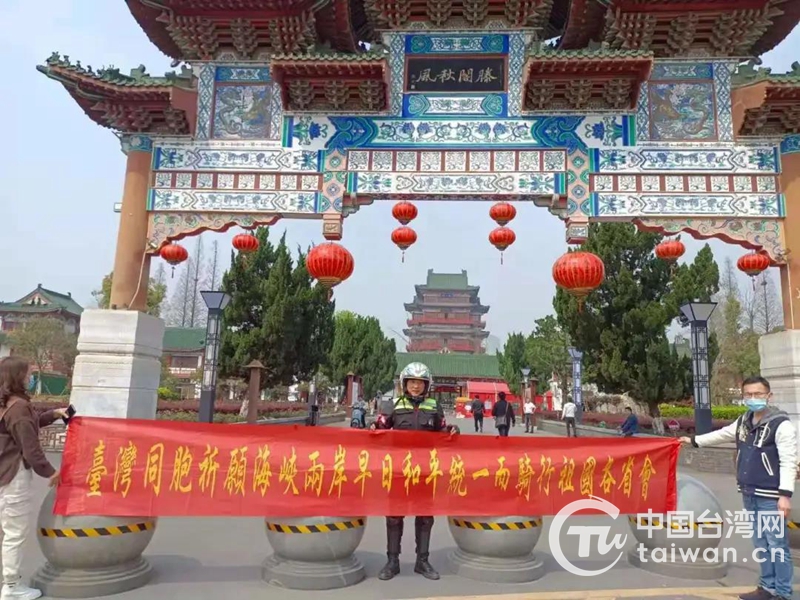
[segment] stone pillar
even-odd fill
[[[785,197],[785,207],[786,215],[783,225],[784,243],[788,253],[785,264],[780,265],[780,274],[785,328],[789,330],[800,329],[800,208],[796,204],[800,199],[800,152],[781,155],[781,163],[782,173],[780,179],[781,189]],[[793,220],[799,221],[796,225]]]
[[[148,238],[147,232],[148,226],[147,205],[152,155],[152,144],[148,137],[130,136],[123,141],[123,148],[127,153],[127,164],[120,215],[120,224],[117,241],[110,301],[110,308],[144,311],[146,307],[149,276],[150,256],[146,253]]]
[[[347,417],[349,420],[352,416],[352,408],[354,403],[362,393],[361,382],[362,382],[361,377],[352,373],[348,373],[346,380],[346,385],[344,401]]]
[[[782,172],[780,179],[781,189],[785,196],[786,217],[783,226],[785,247],[788,251],[785,264],[780,265],[780,269],[785,331],[763,335],[759,341],[759,350],[761,361],[761,374],[770,381],[775,404],[788,413],[795,426],[800,428],[800,209],[795,204],[800,201],[800,153],[786,153],[781,156]]]
[[[787,412],[796,428],[800,428],[800,330],[787,329],[783,331],[765,335],[759,339],[759,350],[761,362],[761,375],[769,380],[773,397],[773,403],[780,408]]]
[[[160,379],[164,323],[161,319],[135,311],[122,311],[87,309],[82,315],[78,347],[79,354],[75,362],[72,386],[71,401],[80,416],[151,419],[155,419],[157,406],[157,390]]]
[[[71,400],[79,416],[97,417],[155,419],[157,407],[157,390],[160,379],[164,323],[161,319],[145,314],[149,264],[147,250],[147,196],[151,153],[149,139],[133,135],[124,142],[128,151],[128,161],[110,304],[120,310],[97,309],[83,311],[73,376]],[[110,595],[138,588],[146,584],[152,578],[152,568],[142,556],[155,531],[156,519],[149,517],[61,516],[53,514],[54,491],[50,490],[43,503],[37,521],[37,539],[47,562],[33,576],[32,585],[48,596],[67,598],[87,598]],[[97,530],[109,533],[96,535]]]

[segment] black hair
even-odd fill
[[[768,392],[771,392],[771,387],[769,382],[766,378],[759,376],[752,376],[745,379],[742,383],[742,389],[748,385],[760,384],[766,388]]]
[[[506,396],[505,392],[502,392],[502,391],[498,393],[498,396],[499,400],[505,400]]]
[[[632,408],[630,407],[626,407],[624,408],[632,413]]]

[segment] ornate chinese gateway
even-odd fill
[[[156,254],[168,242],[203,231],[270,224],[281,218],[320,218],[325,239],[340,240],[345,217],[376,200],[499,200],[534,203],[564,220],[568,243],[581,243],[594,221],[625,220],[668,234],[685,231],[698,238],[717,237],[766,254],[782,270],[787,290],[800,282],[788,252],[794,235],[788,229],[792,194],[800,194],[800,65],[788,74],[773,74],[749,60],[776,46],[800,19],[800,5],[788,0],[425,0],[325,0],[313,3],[290,0],[127,0],[131,13],[155,46],[184,66],[177,72],[154,78],[140,66],[126,75],[113,68],[94,70],[54,53],[39,70],[62,84],[91,119],[120,133],[129,162],[113,303],[122,308],[132,296],[144,302],[137,289],[141,253]],[[794,327],[793,307],[787,306],[787,323]],[[792,292],[786,302],[800,302]]]
[[[404,225],[417,214],[412,200],[500,201],[491,214],[501,225],[514,216],[514,203],[531,202],[563,220],[569,244],[585,240],[592,222],[619,220],[668,234],[686,232],[697,238],[719,238],[755,252],[745,260],[745,270],[780,267],[787,330],[761,337],[762,374],[770,378],[777,403],[800,421],[800,208],[800,98],[800,63],[785,75],[758,68],[757,57],[778,45],[800,21],[800,2],[793,0],[125,0],[133,16],[155,46],[174,59],[180,70],[157,78],[140,66],[125,74],[114,68],[95,70],[54,53],[39,70],[63,85],[90,119],[120,134],[127,165],[110,303],[113,310],[87,310],[83,315],[71,399],[82,416],[155,418],[164,322],[145,314],[150,257],[159,254],[175,263],[186,258],[186,250],[172,242],[203,231],[271,224],[282,218],[319,219],[325,239],[342,239],[344,218],[376,200],[401,200],[393,214]],[[49,596],[92,597],[142,586],[151,572],[141,556],[155,525],[150,517],[86,517],[78,526],[52,515],[52,494],[41,511],[39,532],[89,526],[150,533],[83,540],[56,537],[41,544],[49,562],[33,579]],[[277,533],[269,538],[277,554],[303,567],[299,577],[276,561],[265,563],[265,577],[287,587],[351,585],[363,578],[363,568],[351,557],[363,534],[363,519],[359,531],[334,531],[317,541],[287,543]],[[342,247],[323,243],[307,263],[337,267],[318,281],[329,286],[352,273],[353,259]],[[532,579],[541,569],[531,556],[539,529],[502,533],[514,548],[523,548]],[[478,538],[455,534],[461,551],[494,556],[495,545]],[[329,549],[335,570],[329,572],[304,562],[322,547]],[[510,229],[493,230],[490,241],[502,251],[515,239]],[[403,249],[417,238],[411,228],[398,228],[392,238]],[[291,523],[312,528],[343,519],[320,517]],[[602,265],[596,257],[583,274],[602,281]],[[254,238],[244,235],[234,242],[241,251],[254,249]],[[508,566],[507,546],[497,561]],[[308,573],[328,574],[322,584]]]

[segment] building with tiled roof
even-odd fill
[[[182,397],[192,399],[199,396],[199,387],[196,377],[203,365],[203,354],[205,346],[206,328],[199,328],[166,327],[163,342],[163,360],[171,375],[179,381],[178,387]]]
[[[84,308],[72,298],[71,293],[65,294],[44,288],[38,283],[37,288],[16,301],[10,302],[0,302],[0,357],[8,356],[13,352],[10,344],[9,333],[23,326],[27,321],[37,318],[55,318],[64,322],[65,329],[71,333],[79,333],[81,315]]]
[[[481,304],[478,296],[479,286],[470,286],[466,270],[456,274],[436,273],[431,268],[427,275],[426,284],[415,286],[415,299],[410,303],[405,304],[405,308],[411,315],[407,322],[409,328],[403,331],[409,340],[407,347],[408,352],[432,352],[478,354],[484,353],[483,340],[489,336],[481,317],[488,312],[489,307]]]

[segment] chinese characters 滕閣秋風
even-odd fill
[[[430,68],[422,69],[418,75],[412,75],[410,83],[413,85],[420,83],[444,83],[448,82],[461,83],[490,83],[499,79],[492,67],[486,67],[478,69],[471,68],[465,69],[458,69],[444,68],[436,72]]]

